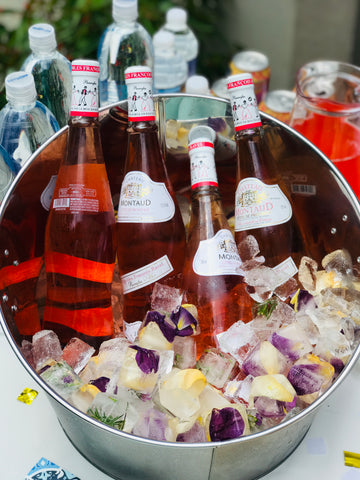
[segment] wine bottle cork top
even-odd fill
[[[234,89],[242,88],[247,87],[253,85],[253,79],[251,73],[240,73],[242,74],[238,74],[230,75],[227,79],[227,89],[230,91]]]
[[[94,60],[82,59],[77,59],[79,60],[74,60],[71,65],[72,67],[72,75],[81,76],[91,77],[95,77],[98,78],[99,76],[100,71],[99,62]]]
[[[126,84],[135,83],[140,83],[138,82],[145,83],[152,83],[152,71],[149,67],[143,66],[130,66],[132,67],[128,67],[125,71],[125,80]]]

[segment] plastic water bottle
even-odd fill
[[[210,90],[209,83],[208,79],[204,76],[200,75],[193,75],[189,77],[188,76],[185,86],[185,93],[199,95],[211,95]]]
[[[27,58],[23,64],[21,70],[31,73],[34,77],[38,100],[48,107],[55,116],[58,122],[60,127],[67,125],[70,114],[71,90],[71,65],[69,60],[57,50],[57,45],[55,31],[52,25],[42,23],[31,26],[28,31],[29,45],[32,52]]]
[[[160,31],[153,36],[153,43],[155,56],[153,73],[154,79],[154,93],[175,93],[180,92],[185,85],[188,73],[188,68],[185,60],[175,49],[175,36],[172,32]]]
[[[15,177],[15,173],[12,170],[12,161],[10,157],[4,148],[0,144],[0,204],[3,199],[7,191],[10,187]]]
[[[196,72],[196,67],[199,48],[199,43],[194,33],[187,24],[187,12],[184,8],[175,7],[168,10],[166,14],[166,23],[160,30],[172,31],[175,35],[175,46],[178,51],[185,59],[188,64],[188,76],[194,75]]]
[[[0,143],[11,157],[12,163],[11,168],[14,173],[18,172],[21,166],[26,162],[33,152],[54,134],[59,128],[58,122],[50,110],[43,104],[37,100],[37,94],[33,75],[19,70],[8,75],[5,80],[5,87],[7,103],[0,112]]]
[[[112,14],[114,22],[107,27],[100,40],[98,50],[98,58],[100,65],[100,79],[99,83],[100,97],[100,106],[112,104],[127,98],[127,89],[126,89],[124,72],[127,67],[135,65],[144,65],[153,68],[154,57],[154,53],[151,36],[141,24],[137,22],[138,14],[138,0],[113,0],[112,7]]]

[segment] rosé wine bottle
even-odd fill
[[[99,67],[98,62],[90,60],[77,60],[72,62],[73,94],[66,151],[58,173],[45,233],[45,265],[47,276],[47,294],[42,328],[55,330],[64,346],[74,335],[98,349],[101,342],[113,336],[113,318],[111,300],[111,288],[116,254],[115,217],[101,145],[98,117],[98,83]]]
[[[270,267],[280,269],[290,277],[296,273],[297,251],[302,251],[302,241],[299,229],[296,221],[290,196],[279,172],[276,163],[267,143],[255,96],[252,76],[248,73],[229,76],[228,81],[228,88],[233,115],[237,148],[237,171],[236,176],[237,186],[235,196],[235,238],[237,245],[249,234],[255,236],[260,248],[260,254],[265,257],[265,264]]]
[[[126,69],[125,76],[128,92],[128,110],[129,128],[128,147],[117,217],[117,254],[119,269],[121,274],[124,293],[124,332],[131,341],[135,338],[138,328],[150,306],[150,297],[155,281],[178,288],[180,285],[183,266],[185,243],[185,229],[182,218],[160,149],[152,93],[152,73],[149,67],[135,66]]]
[[[210,135],[197,137],[190,130],[189,135],[192,140],[189,145],[189,150],[191,170],[191,214],[185,260],[183,286],[187,301],[197,305],[200,333],[196,338],[197,342],[197,353],[199,357],[205,348],[218,346],[216,336],[220,333],[228,329],[231,325],[239,320],[246,322],[251,319],[251,308],[254,303],[246,292],[242,269],[242,264],[233,235],[229,226],[223,209],[218,187],[218,182],[214,157],[214,148],[211,138],[211,127],[202,127],[202,133],[208,128]]]

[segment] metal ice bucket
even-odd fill
[[[19,350],[19,338],[14,318],[20,300],[1,284],[1,323],[10,344],[23,366],[47,394],[65,433],[77,450],[99,469],[116,479],[151,480],[168,478],[172,480],[250,480],[258,478],[272,470],[294,451],[303,438],[320,408],[348,374],[360,355],[360,346],[356,349],[349,362],[332,386],[318,399],[298,415],[266,431],[230,441],[193,444],[160,442],[138,437],[115,430],[80,412],[56,394],[31,368]],[[357,199],[340,173],[324,155],[303,137],[290,128],[263,113],[262,117],[272,150],[291,193],[294,204],[299,208],[312,248],[311,256],[319,261],[326,254],[338,248],[347,248],[355,262],[360,262],[360,211]],[[64,150],[67,128],[66,126],[37,151],[23,168],[0,208],[0,281],[6,269],[30,264],[43,255],[43,239],[47,213],[46,207],[51,196],[51,186]],[[155,96],[161,144],[168,161],[173,162],[168,168],[180,169],[186,181],[188,165],[185,146],[169,140],[169,125],[183,128],[183,134],[190,126],[202,123],[226,121],[228,138],[234,134],[229,102],[221,99],[186,95]],[[235,165],[233,159],[223,162],[220,158],[217,164],[220,184],[227,210],[231,216],[231,200],[235,187]],[[187,197],[187,190],[179,179],[175,187],[180,196]],[[35,293],[41,288],[41,273],[34,285]],[[23,279],[30,269],[22,268]],[[105,116],[109,110],[103,108],[100,115]],[[31,296],[34,291],[30,290],[21,294]]]

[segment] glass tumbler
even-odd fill
[[[356,195],[360,200],[360,68],[350,64],[325,60],[307,63],[299,69],[296,79],[296,97],[290,120],[290,125],[314,144],[332,161],[345,178]]]

